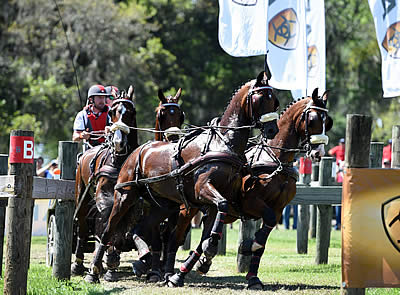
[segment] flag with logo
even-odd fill
[[[319,94],[322,95],[326,88],[326,57],[325,26],[325,16],[324,1],[318,0],[310,0],[305,2],[306,14],[306,31],[307,53],[307,86],[301,89],[292,91],[292,95],[294,98],[307,96],[311,94],[315,88],[319,88]]]
[[[268,51],[267,60],[272,76],[270,85],[276,88],[289,90],[300,89],[305,89],[307,81],[307,57],[306,34],[305,7],[305,0],[270,0],[268,10]]]
[[[391,97],[400,96],[400,86],[399,82],[400,76],[400,0],[369,0],[370,7],[374,20],[378,44],[380,49],[382,60],[382,75],[383,97]]]
[[[261,55],[266,54],[267,50],[267,22],[268,0],[219,0],[219,5],[220,9],[219,14],[219,33],[218,31],[219,42],[224,51],[233,56],[238,57]]]

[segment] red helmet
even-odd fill
[[[103,85],[94,85],[90,87],[88,91],[88,98],[90,98],[92,96],[106,96],[108,95],[106,89]]]
[[[119,95],[119,89],[115,86],[106,86],[105,88],[108,95],[115,97],[118,97]]]

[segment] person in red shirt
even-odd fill
[[[87,140],[91,146],[95,146],[100,144],[104,142],[104,138],[100,136],[94,139],[91,138],[91,132],[96,131],[104,131],[106,126],[110,125],[110,119],[108,115],[109,108],[106,104],[106,97],[109,95],[103,85],[93,85],[88,92],[88,100],[89,104],[81,111],[77,115],[74,122],[73,131],[73,135],[72,137],[73,141],[78,141]]]
[[[382,164],[382,168],[389,168],[391,167],[392,149],[392,139],[389,139],[388,141],[388,145],[386,145],[383,149]]]

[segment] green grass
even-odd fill
[[[71,281],[58,281],[52,277],[52,270],[45,265],[45,259],[46,237],[33,237],[32,242],[30,267],[28,277],[28,294],[87,294],[91,295],[104,294],[116,294],[120,295],[137,294],[205,294],[212,293],[216,295],[235,294],[290,294],[297,295],[304,294],[323,295],[340,294],[341,268],[340,260],[341,254],[340,231],[332,231],[328,265],[315,265],[315,240],[309,240],[308,249],[308,254],[300,255],[296,253],[296,232],[292,230],[284,230],[282,226],[271,233],[260,267],[259,276],[265,286],[264,291],[252,291],[246,290],[245,274],[239,274],[236,270],[236,258],[238,223],[235,223],[233,229],[227,228],[227,255],[215,257],[208,276],[201,276],[193,271],[188,275],[185,282],[185,287],[176,289],[146,283],[144,278],[136,278],[130,274],[130,263],[137,258],[136,253],[123,253],[121,257],[121,278],[119,282],[109,283],[102,280],[100,285],[89,285],[80,277],[72,277]],[[392,295],[400,293],[400,289],[370,289],[365,290],[367,295]],[[192,229],[192,248],[195,248],[200,236],[200,229]],[[178,255],[178,261],[175,266],[179,267],[180,263],[187,257],[188,251],[179,250]],[[0,292],[3,292],[3,279],[0,278]],[[87,267],[93,255],[87,255]]]

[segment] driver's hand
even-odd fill
[[[109,134],[111,131],[111,126],[106,126],[105,129],[105,134]]]
[[[90,133],[86,131],[82,131],[80,135],[80,138],[83,139],[87,140],[90,139]]]

